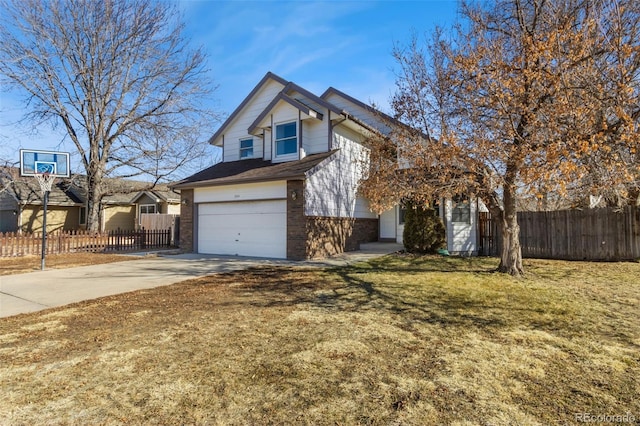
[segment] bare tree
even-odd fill
[[[398,126],[391,138],[373,141],[373,158],[389,156],[390,152],[406,164],[404,170],[391,170],[387,167],[374,168],[365,190],[376,205],[393,196],[426,196],[472,192],[482,198],[502,226],[503,242],[499,270],[514,275],[524,274],[516,211],[518,197],[529,194],[541,199],[548,193],[564,194],[569,190],[599,193],[606,188],[633,188],[640,174],[638,121],[640,117],[640,24],[638,3],[631,0],[606,1],[580,0],[502,0],[494,3],[462,4],[461,15],[466,19],[449,35],[437,29],[423,48],[416,37],[406,48],[397,47],[394,53],[400,69],[397,78],[397,90],[392,102],[396,117],[418,130],[413,132]]]
[[[200,134],[215,117],[214,113],[206,108],[207,98],[215,90],[208,76],[203,51],[189,49],[176,7],[171,2],[134,0],[8,0],[0,5],[3,10],[0,31],[0,74],[6,87],[25,94],[26,120],[34,126],[45,124],[62,127],[77,150],[87,177],[87,219],[89,229],[97,230],[100,201],[105,193],[104,180],[108,177],[150,176],[154,182],[167,179],[191,161],[201,159],[208,145]]]

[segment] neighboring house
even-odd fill
[[[129,230],[137,229],[140,225],[140,219],[142,214],[161,214],[180,215],[180,194],[175,192],[164,186],[158,186],[151,190],[143,190],[135,192],[122,192],[109,195],[104,197],[102,203],[101,229],[106,230],[112,230],[116,229]]]
[[[163,213],[179,215],[180,206],[180,195],[164,186],[159,186],[151,190],[137,189],[149,184],[122,180],[111,180],[117,184],[114,194],[105,196],[102,202],[101,223],[100,229],[104,231],[119,229],[132,230],[138,228],[140,213]],[[18,176],[17,170],[5,171],[5,177],[0,194],[0,232],[41,232],[43,219],[42,193],[39,185],[35,178]],[[86,229],[86,199],[82,186],[83,176],[73,175],[69,178],[57,178],[52,187],[47,206],[47,231]]]
[[[0,193],[0,232],[14,232],[19,231],[28,232],[41,231],[43,219],[42,193],[36,179],[29,177],[19,177],[17,172],[12,174],[11,180],[5,180],[3,189]],[[82,228],[84,224],[84,200],[63,180],[57,180],[51,189],[47,206],[47,229],[51,231],[60,229],[69,230]]]
[[[369,136],[377,132],[385,133],[389,131],[381,122],[379,113],[363,103],[333,88],[318,96],[272,73],[268,72],[210,139],[210,143],[223,149],[223,161],[173,185],[182,194],[181,227],[181,246],[184,250],[203,253],[297,259],[319,258],[357,249],[361,243],[384,240],[402,241],[402,211],[398,207],[380,215],[371,211],[367,200],[358,194],[359,182],[366,177],[368,152],[364,144]],[[446,223],[450,252],[476,252],[477,202],[461,199],[458,203],[448,200],[442,203],[441,211]]]

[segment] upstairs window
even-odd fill
[[[297,152],[298,147],[297,128],[297,124],[295,121],[286,123],[276,125],[275,140],[275,146],[276,156],[284,156],[298,153]]]
[[[253,156],[253,140],[252,138],[249,138],[245,139],[241,139],[240,142],[240,159],[252,158]]]

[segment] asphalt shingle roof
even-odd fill
[[[147,192],[167,202],[179,202],[181,196],[170,189],[165,184],[157,185],[150,189],[149,183],[122,179],[107,179],[107,188],[110,193],[104,197],[103,202],[109,204],[120,204],[125,205],[132,204],[141,192]],[[63,206],[73,206],[85,204],[86,198],[86,178],[81,175],[73,175],[68,178],[56,178],[50,192],[48,201],[50,205]],[[35,178],[19,176],[17,168],[0,168],[5,178],[2,183],[6,186],[6,190],[22,203],[33,204],[42,204],[43,196],[38,182]]]
[[[229,162],[222,162],[201,171],[177,183],[173,187],[180,189],[201,186],[211,186],[265,181],[284,180],[295,178],[305,178],[307,173],[332,155],[336,150],[310,155],[301,160],[278,163],[274,163],[260,159],[252,159]]]

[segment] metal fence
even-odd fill
[[[59,231],[48,233],[46,237],[46,254],[56,254],[80,252],[117,252],[167,248],[172,247],[172,230],[149,230],[141,229],[139,230],[117,230],[100,233],[80,230],[76,231]],[[42,245],[42,233],[0,233],[0,257],[8,257],[41,254]]]
[[[518,212],[518,219],[523,258],[543,258],[573,260],[598,260],[602,261],[631,260],[640,258],[640,208],[632,205],[621,209],[604,208],[598,209],[547,211],[537,212]],[[501,229],[487,213],[482,213],[480,217],[480,255],[498,255],[501,244]]]

